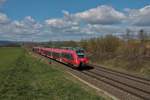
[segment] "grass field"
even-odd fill
[[[84,89],[76,82],[67,78],[66,79],[67,75],[61,71],[54,68],[53,67],[54,67],[58,65],[54,65],[51,67],[37,59],[33,59],[26,51],[20,48],[0,48],[0,100],[104,100],[103,98],[96,94],[91,90],[91,91]]]
[[[5,47],[1,47],[0,50],[0,70],[4,69],[2,68],[6,69],[6,67],[12,67],[10,65],[14,63],[19,56],[21,56],[21,55],[23,51],[23,49],[17,48]]]

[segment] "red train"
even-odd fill
[[[45,56],[49,58],[54,59],[67,64],[73,65],[73,67],[78,68],[82,67],[88,63],[89,61],[87,57],[85,55],[85,51],[81,48],[73,48],[69,47],[57,48],[49,48],[39,47],[35,47],[34,46],[33,51],[40,54],[41,55]]]

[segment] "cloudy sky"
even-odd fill
[[[131,30],[133,34],[141,29],[143,29],[148,32],[150,32],[150,0],[0,0],[0,40],[29,41],[38,41],[61,40],[75,40],[108,34],[116,34],[125,33],[127,28]]]

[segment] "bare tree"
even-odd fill
[[[148,40],[148,34],[142,29],[141,29],[138,34],[138,38],[141,42],[142,43]]]
[[[130,29],[126,29],[126,33],[123,38],[127,41],[131,40],[132,39],[131,30]]]

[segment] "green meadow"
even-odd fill
[[[53,67],[57,67],[57,64],[49,65],[45,63],[43,63],[40,59],[36,59],[32,57],[31,56],[28,52],[21,48],[14,48],[8,47],[6,48],[0,48],[0,100],[104,100],[104,98],[103,98],[91,90],[86,89],[81,86],[80,82],[74,82],[74,80],[67,78],[69,74],[66,74],[62,71]]]

